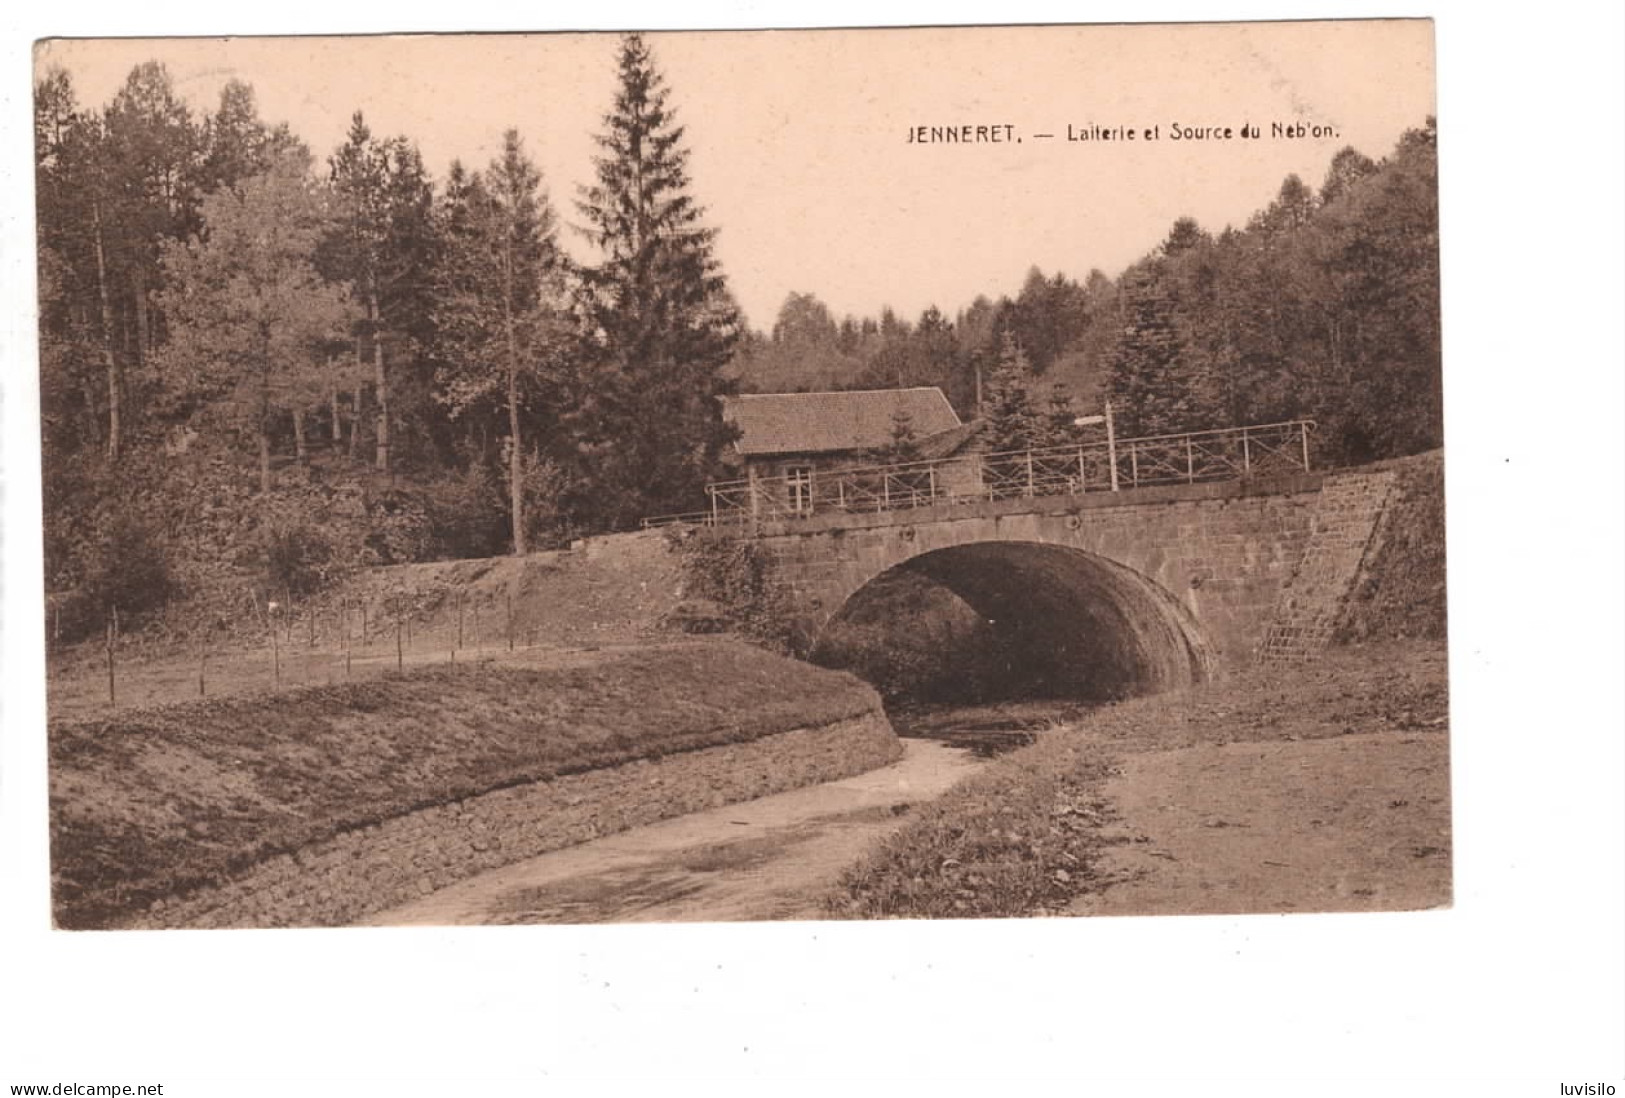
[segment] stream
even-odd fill
[[[365,920],[367,925],[478,925],[815,919],[823,917],[822,901],[841,874],[873,845],[905,824],[917,806],[935,799],[997,755],[1029,743],[1046,728],[1086,711],[1076,702],[1020,702],[978,706],[896,706],[888,715],[903,740],[904,757],[896,763],[856,776],[687,815],[534,857],[477,875]]]

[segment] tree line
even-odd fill
[[[1242,225],[1213,234],[1188,217],[1177,219],[1161,243],[1114,279],[1095,268],[1082,281],[1032,268],[1016,296],[980,297],[949,318],[933,304],[913,324],[887,309],[876,318],[835,317],[813,293],[791,293],[768,332],[746,334],[730,367],[745,389],[765,391],[939,386],[963,418],[987,418],[998,449],[1065,442],[1071,412],[1096,413],[1111,399],[1121,432],[1144,435],[1308,418],[1315,421],[1321,462],[1354,464],[1428,450],[1442,445],[1436,138],[1431,117],[1378,162],[1349,147],[1337,152],[1318,191],[1289,175],[1273,201]]]
[[[262,120],[248,84],[227,82],[213,111],[194,114],[159,63],[139,64],[104,108],[81,106],[66,72],[49,72],[34,89],[47,582],[93,614],[113,603],[134,614],[180,589],[196,596],[254,581],[299,593],[360,565],[521,552],[698,506],[731,435],[719,399],[731,392],[940,385],[963,418],[984,415],[1000,450],[1064,440],[1073,416],[1113,400],[1121,432],[1142,434],[1303,417],[1318,421],[1321,460],[1354,463],[1440,445],[1436,176],[1432,119],[1378,163],[1346,148],[1316,192],[1294,177],[1244,227],[1211,234],[1187,218],[1118,278],[1030,272],[1016,296],[980,297],[958,311],[837,319],[813,293],[789,294],[769,332],[746,332],[714,253],[715,234],[690,186],[684,133],[647,43],[634,33],[620,42],[616,96],[602,118],[590,180],[570,205],[591,243],[591,261],[573,261],[559,243],[560,212],[517,129],[483,168],[455,163],[437,183],[409,137],[375,135],[358,111],[342,144],[321,159],[285,125]],[[908,455],[913,433],[900,423],[890,453]]]
[[[559,214],[518,129],[507,130],[500,153],[482,169],[456,163],[437,187],[409,138],[376,136],[357,111],[344,143],[321,162],[287,126],[264,122],[248,84],[229,81],[213,111],[195,117],[160,63],[139,64],[104,109],[83,108],[66,71],[49,72],[34,89],[47,585],[79,591],[86,605],[141,611],[178,585],[194,593],[250,573],[297,593],[358,565],[527,550],[690,504],[731,437],[719,410],[740,322],[688,177],[685,136],[647,42],[633,33],[620,41],[617,95],[603,117],[590,182],[573,203],[596,256],[573,263],[558,243]]]

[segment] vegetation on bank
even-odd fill
[[[1396,473],[1393,494],[1335,634],[1339,643],[1416,638],[1443,640],[1446,635],[1446,575],[1444,457],[1442,449],[1389,463]]]
[[[393,674],[377,681],[228,697],[122,713],[104,720],[53,723],[50,728],[52,854],[57,918],[64,927],[98,927],[167,895],[210,884],[265,858],[401,814],[500,788],[669,754],[743,741],[858,716],[879,706],[873,691],[857,680],[734,643],[692,642],[604,654],[591,665],[558,668],[476,665]]]
[[[1036,744],[1003,757],[919,812],[919,816],[847,872],[826,906],[831,916],[848,918],[1025,916],[1062,911],[1071,899],[1100,885],[1095,870],[1112,810],[1101,789],[1124,754],[1232,742],[1317,739],[1356,733],[1445,730],[1447,719],[1446,660],[1442,644],[1414,642],[1332,650],[1322,662],[1302,667],[1252,669],[1233,678],[1179,692],[1136,699],[1098,711],[1077,724],[1040,734]]]
[[[729,629],[775,652],[788,653],[798,648],[786,594],[775,580],[773,558],[756,540],[679,527],[667,536],[667,547],[676,557],[689,599],[668,617],[667,624],[686,632],[717,632]]]

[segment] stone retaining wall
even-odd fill
[[[159,903],[123,925],[129,928],[202,928],[346,925],[485,870],[659,820],[864,772],[899,759],[903,750],[884,715],[879,710],[820,728],[799,729],[744,743],[721,746],[507,788],[383,821],[265,861],[229,882]]]
[[[1281,590],[1275,613],[1257,653],[1260,663],[1304,662],[1317,658],[1330,642],[1359,574],[1376,529],[1385,510],[1396,474],[1392,471],[1360,472],[1328,477],[1313,511],[1310,533],[1296,569]]]

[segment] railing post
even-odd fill
[[[1119,490],[1119,480],[1113,412],[1111,402],[1107,401],[1105,405],[1105,413],[1110,471],[1110,483],[1111,491],[1115,492]]]
[[[718,495],[713,486],[707,485],[707,493],[710,500],[711,524],[715,528],[719,523],[719,510]]]
[[[1028,449],[1025,454],[1026,474],[1027,485],[1026,490],[1026,497],[1031,498],[1035,493],[1033,462],[1033,457],[1031,449]]]
[[[882,505],[881,510],[890,510],[890,475],[882,470]]]
[[[1243,465],[1244,474],[1250,473],[1250,448],[1247,430],[1244,426],[1242,433]]]
[[[1308,428],[1307,424],[1299,422],[1298,428],[1300,435],[1302,450],[1303,465],[1305,472],[1310,471],[1310,462],[1308,444]]]
[[[1133,487],[1138,487],[1138,448],[1136,444],[1131,441],[1130,446],[1131,468],[1131,483]]]
[[[1193,444],[1191,436],[1187,434],[1186,438],[1187,460],[1187,473],[1188,483],[1194,483],[1194,467]]]
[[[930,494],[930,498],[934,501],[937,497],[936,470],[936,465],[931,463],[928,467]]]

